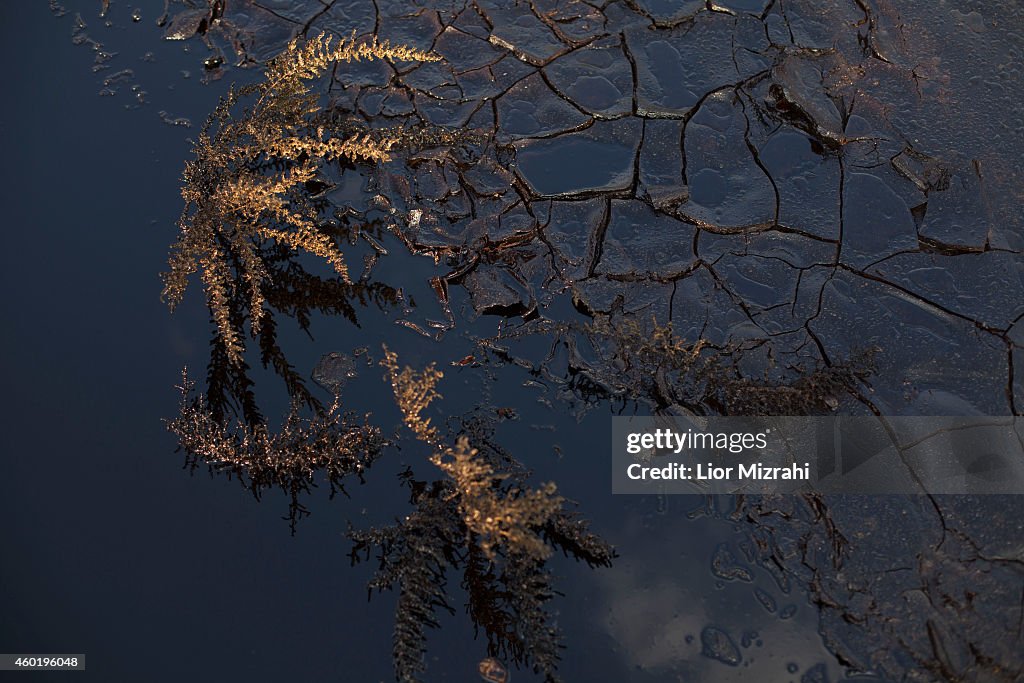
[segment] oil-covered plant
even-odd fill
[[[358,309],[373,305],[384,310],[398,302],[398,291],[387,283],[371,281],[347,283],[336,277],[326,278],[308,271],[284,245],[272,243],[259,246],[259,252],[270,275],[262,290],[267,305],[261,323],[254,336],[259,353],[259,362],[283,379],[287,392],[294,403],[322,413],[326,407],[307,385],[305,376],[292,365],[278,341],[279,331],[276,312],[295,320],[301,329],[311,335],[312,313],[343,317],[356,326],[360,326]],[[216,328],[210,344],[210,358],[207,370],[206,402],[211,415],[219,421],[238,415],[248,424],[256,425],[265,421],[257,402],[249,364],[245,358],[235,360],[228,353]],[[236,287],[228,301],[228,315],[238,329],[242,329],[248,303],[245,292]]]
[[[743,359],[758,347],[738,343],[712,344],[702,337],[692,342],[677,335],[671,322],[661,324],[654,318],[647,320],[634,316],[598,314],[592,320],[582,324],[538,321],[481,341],[481,352],[515,363],[521,363],[504,344],[520,336],[545,335],[570,348],[570,366],[563,381],[567,389],[588,403],[609,400],[641,401],[650,403],[655,410],[682,408],[694,412],[727,415],[796,415],[829,414],[846,398],[864,401],[862,391],[873,371],[873,349],[855,351],[850,358],[776,368],[769,358],[770,368],[776,372],[755,378],[743,373]],[[584,354],[577,350],[585,342],[592,353]]]
[[[273,270],[262,247],[268,242],[314,255],[328,262],[343,285],[352,285],[349,269],[335,237],[321,225],[319,207],[308,190],[323,164],[343,159],[376,162],[387,160],[390,149],[402,138],[400,130],[364,131],[325,126],[318,97],[309,84],[337,62],[370,59],[437,61],[438,55],[373,40],[359,42],[354,34],[335,43],[332,36],[320,35],[301,44],[294,38],[284,53],[270,62],[262,82],[229,91],[204,126],[194,147],[196,158],[186,164],[182,194],[186,204],[179,222],[181,233],[172,250],[164,280],[163,296],[172,308],[182,300],[190,276],[198,270],[226,359],[233,363],[242,363],[244,344],[238,312],[232,301],[244,290],[248,303],[243,311],[256,335],[265,316],[266,288],[272,280]]]
[[[750,349],[736,342],[716,347],[702,338],[692,343],[683,340],[674,332],[671,322],[663,325],[653,319],[646,325],[631,317],[613,321],[599,317],[586,328],[590,337],[608,341],[607,364],[620,370],[619,385],[642,389],[642,395],[654,400],[661,409],[675,404],[700,412],[708,408],[721,415],[797,415],[826,414],[835,410],[843,396],[858,396],[858,387],[871,375],[871,353],[858,353],[847,362],[817,363],[812,367],[791,367],[773,377],[750,377],[741,372],[741,361]]]
[[[369,281],[369,264],[360,278],[353,278],[339,245],[361,235],[378,254],[383,253],[372,225],[349,225],[351,214],[334,212],[323,196],[326,163],[385,162],[395,145],[453,141],[456,136],[390,129],[364,129],[347,122],[337,111],[323,111],[311,84],[336,62],[368,59],[435,61],[436,55],[376,40],[357,41],[354,36],[340,41],[322,35],[302,43],[296,40],[267,66],[262,82],[229,91],[206,123],[194,147],[196,158],[186,164],[182,194],[185,202],[164,283],[164,298],[172,308],[181,301],[189,280],[198,270],[215,328],[205,394],[185,376],[179,415],[168,423],[193,469],[202,465],[237,479],[257,498],[275,487],[287,495],[293,532],[296,520],[308,513],[300,498],[323,479],[334,494],[352,476],[359,478],[388,444],[368,417],[341,412],[339,392],[328,407],[316,398],[279,346],[275,312],[291,317],[308,333],[313,312],[343,316],[358,325],[355,305],[390,306],[400,298],[395,287]],[[432,366],[421,372],[398,368],[397,357],[385,348],[384,364],[405,425],[432,450],[429,459],[441,476],[436,482],[417,481],[410,472],[401,478],[410,491],[414,511],[393,527],[351,532],[354,559],[378,551],[379,566],[371,588],[398,589],[394,643],[395,673],[399,681],[415,681],[423,671],[427,627],[436,626],[435,610],[451,609],[447,578],[460,573],[471,621],[486,634],[488,654],[525,664],[555,681],[561,638],[547,604],[555,594],[547,564],[555,548],[593,566],[609,565],[615,553],[558,495],[554,484],[527,487],[525,468],[471,427],[456,433],[436,427],[424,413],[435,399],[442,373]],[[257,406],[244,343],[246,328],[259,347],[260,362],[282,378],[293,404],[280,429],[272,430]],[[296,254],[313,255],[333,271],[325,277],[307,271]]]
[[[213,472],[219,472],[235,478],[259,500],[267,489],[278,488],[289,497],[289,518],[294,533],[296,520],[309,513],[300,501],[300,496],[308,492],[318,476],[324,477],[330,486],[331,495],[343,490],[344,479],[351,476],[361,477],[366,468],[379,456],[385,444],[380,429],[370,424],[366,416],[360,419],[353,415],[342,413],[336,400],[328,410],[305,419],[301,415],[299,405],[294,405],[279,431],[271,431],[265,423],[251,424],[240,421],[232,425],[214,415],[204,395],[194,392],[194,383],[184,373],[181,388],[182,394],[178,417],[168,423],[168,429],[178,437],[181,449],[186,453],[186,465],[193,469],[205,464]]]
[[[546,605],[555,594],[546,562],[555,548],[593,566],[608,566],[615,555],[612,547],[588,530],[587,524],[566,508],[553,483],[534,489],[526,487],[519,467],[501,469],[502,457],[472,447],[466,434],[454,436],[454,445],[444,446],[445,439],[423,412],[439,395],[435,387],[444,374],[431,365],[421,372],[398,367],[397,355],[385,349],[384,364],[407,427],[435,451],[430,459],[447,477],[431,483],[415,480],[410,472],[403,477],[416,510],[393,527],[349,532],[354,542],[353,561],[369,555],[373,547],[378,548],[378,570],[370,585],[371,590],[398,589],[393,652],[398,681],[418,681],[423,670],[427,628],[436,626],[436,609],[452,611],[446,586],[450,575],[460,572],[467,595],[466,609],[476,627],[486,633],[489,655],[527,664],[550,681],[556,681],[561,635]]]

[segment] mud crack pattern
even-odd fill
[[[637,2],[622,3],[537,2],[509,7],[507,3],[369,4],[275,2],[231,4],[206,28],[203,39],[260,62],[299,32],[371,33],[438,52],[444,62],[400,68],[378,63],[338,71],[329,89],[334,103],[373,125],[438,126],[472,131],[481,142],[469,149],[425,152],[396,160],[379,173],[378,187],[412,249],[449,263],[446,283],[465,285],[475,313],[546,318],[553,299],[563,295],[588,314],[638,315],[668,323],[685,339],[741,345],[774,374],[833,364],[875,348],[876,380],[860,397],[869,410],[884,414],[1007,414],[1019,412],[1024,277],[1022,273],[1021,171],[1024,17],[1019,6],[968,3],[953,7],[883,2]]]

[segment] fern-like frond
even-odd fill
[[[242,330],[235,328],[228,308],[236,288],[244,286],[248,292],[248,318],[256,335],[262,320],[269,268],[261,260],[260,242],[271,239],[294,250],[305,251],[326,261],[346,285],[351,283],[345,259],[336,242],[319,223],[319,210],[306,187],[317,177],[323,164],[341,159],[379,163],[390,160],[389,151],[404,138],[401,131],[361,131],[334,129],[325,125],[318,97],[310,93],[308,82],[321,76],[334,64],[369,59],[435,61],[441,58],[432,53],[376,39],[357,41],[355,34],[335,42],[332,36],[322,34],[301,43],[296,39],[268,65],[263,82],[228,92],[198,136],[194,149],[197,158],[186,164],[182,191],[185,207],[179,222],[180,236],[173,246],[164,280],[163,298],[171,308],[181,301],[191,275],[199,270],[219,335],[230,362],[241,364],[244,345]],[[254,98],[255,104],[237,113],[239,103]]]
[[[546,605],[556,594],[552,586],[552,577],[543,564],[534,558],[520,556],[509,559],[503,577],[505,584],[516,587],[509,594],[509,607],[515,618],[515,633],[527,659],[533,663],[534,671],[543,675],[546,683],[555,683],[559,680],[557,670],[562,644],[562,635]]]
[[[431,605],[447,604],[436,592],[444,583],[448,568],[463,568],[462,586],[469,592],[467,610],[477,626],[485,629],[490,655],[506,654],[516,661],[530,664],[549,683],[555,683],[562,637],[546,604],[555,594],[546,563],[556,547],[593,565],[608,565],[615,554],[611,546],[587,530],[587,524],[564,510],[565,502],[552,482],[533,489],[523,486],[524,470],[506,454],[490,458],[471,446],[468,436],[460,435],[452,448],[441,445],[445,438],[423,413],[439,395],[436,388],[443,375],[433,364],[421,372],[399,366],[397,355],[385,347],[381,364],[387,371],[404,423],[420,439],[436,449],[430,461],[447,476],[431,485],[406,478],[418,510],[397,527],[349,534],[357,541],[355,553],[376,545],[381,547],[381,568],[370,587],[385,588],[399,582],[401,589],[395,634],[396,672],[400,681],[416,681],[421,671],[425,627],[434,625]],[[444,553],[431,544],[442,538],[447,544]]]
[[[333,490],[341,489],[344,479],[352,475],[359,476],[380,453],[385,443],[380,430],[366,422],[356,422],[351,417],[340,413],[337,404],[323,414],[310,419],[300,418],[297,406],[288,414],[280,430],[272,433],[265,423],[230,425],[227,420],[216,417],[203,395],[193,395],[193,383],[183,375],[182,398],[178,416],[167,426],[177,436],[191,466],[206,465],[213,471],[223,472],[238,479],[258,499],[266,489],[279,488],[290,497],[289,515],[293,524],[306,511],[299,498],[311,488],[318,473],[323,473]]]
[[[381,134],[358,134],[345,138],[331,138],[323,140],[324,134],[321,128],[316,136],[298,137],[282,137],[268,144],[265,151],[274,156],[285,159],[294,160],[304,157],[332,160],[343,158],[358,161],[386,162],[391,159],[388,152],[403,139],[400,134],[385,131]]]
[[[354,541],[353,560],[363,553],[369,554],[371,546],[380,547],[379,567],[369,586],[371,590],[388,590],[397,586],[399,594],[396,606],[393,640],[393,657],[396,679],[403,683],[417,683],[425,669],[426,629],[438,627],[435,612],[439,609],[453,612],[447,601],[446,584],[447,572],[453,561],[451,550],[459,541],[458,519],[452,507],[439,497],[426,495],[419,497],[416,510],[395,526],[364,531],[350,531],[349,536]]]
[[[542,561],[550,556],[551,550],[537,531],[560,511],[564,500],[557,494],[554,483],[545,484],[540,489],[522,490],[514,488],[503,492],[498,486],[505,477],[497,473],[469,444],[465,437],[460,437],[455,446],[433,456],[431,461],[453,480],[460,510],[466,527],[478,537],[481,548],[488,557],[493,559],[499,549],[510,555],[521,555]]]
[[[387,59],[397,61],[410,61],[429,62],[440,61],[440,55],[402,45],[392,45],[388,40],[380,41],[376,35],[365,41],[359,42],[354,31],[346,38],[341,38],[335,45],[333,35],[323,33],[302,43],[296,38],[289,42],[285,53],[273,61],[268,71],[268,80],[272,83],[294,79],[306,80],[317,77],[328,67],[339,61],[347,62],[377,59]]]
[[[418,373],[408,367],[399,371],[397,355],[384,346],[384,358],[380,362],[387,370],[397,404],[402,413],[404,422],[420,440],[434,447],[440,447],[440,432],[431,423],[430,418],[421,415],[431,402],[441,395],[434,389],[444,373],[437,370],[435,364],[431,364],[423,371]]]

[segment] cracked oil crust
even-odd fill
[[[337,71],[329,87],[334,103],[373,124],[430,125],[469,130],[484,141],[471,149],[411,155],[381,169],[377,182],[409,247],[452,265],[444,284],[466,284],[475,312],[542,318],[551,300],[565,293],[590,314],[612,314],[611,303],[621,296],[621,311],[671,323],[691,342],[700,334],[717,343],[759,348],[780,368],[828,367],[876,347],[877,380],[859,396],[860,410],[881,414],[1018,414],[1021,400],[1019,325],[1024,309],[1020,165],[1022,118],[1018,93],[1024,89],[1020,8],[983,5],[924,11],[886,1],[669,3],[637,0],[625,3],[452,3],[429,9],[399,3],[259,2],[230,4],[205,37],[211,44],[219,34],[257,62],[293,34],[322,31],[369,33],[436,51],[446,59],[438,64],[393,66],[378,63]],[[553,216],[586,216],[568,228]]]
[[[1011,2],[913,3],[890,0],[775,0],[735,2],[441,2],[428,7],[380,0],[373,2],[230,2],[203,38],[259,63],[295,34],[354,31],[437,51],[445,61],[424,66],[372,64],[336,71],[328,89],[335,105],[375,125],[436,126],[468,130],[482,142],[457,149],[414,152],[379,169],[375,188],[408,247],[448,265],[450,272],[433,283],[452,327],[448,286],[464,286],[474,315],[492,314],[555,330],[560,299],[592,318],[638,317],[669,323],[682,338],[750,351],[750,373],[795,378],[807,367],[837,367],[863,349],[874,349],[875,375],[841,411],[883,414],[1019,414],[1024,403],[1024,287],[1021,159],[1024,145],[1024,9]],[[742,500],[736,514],[750,522],[765,565],[808,586],[819,605],[827,644],[848,666],[903,680],[1018,680],[1024,673],[1024,532],[1016,499],[921,498]],[[518,360],[551,380],[591,364],[569,339],[568,352]]]
[[[985,496],[972,498],[948,496],[884,497],[832,496],[826,498],[742,498],[736,506],[735,517],[752,523],[757,559],[773,573],[784,591],[792,577],[808,587],[821,612],[821,632],[829,649],[850,669],[875,672],[899,681],[1018,681],[1024,669],[1024,580],[1024,549],[1020,505],[1015,497]]]

